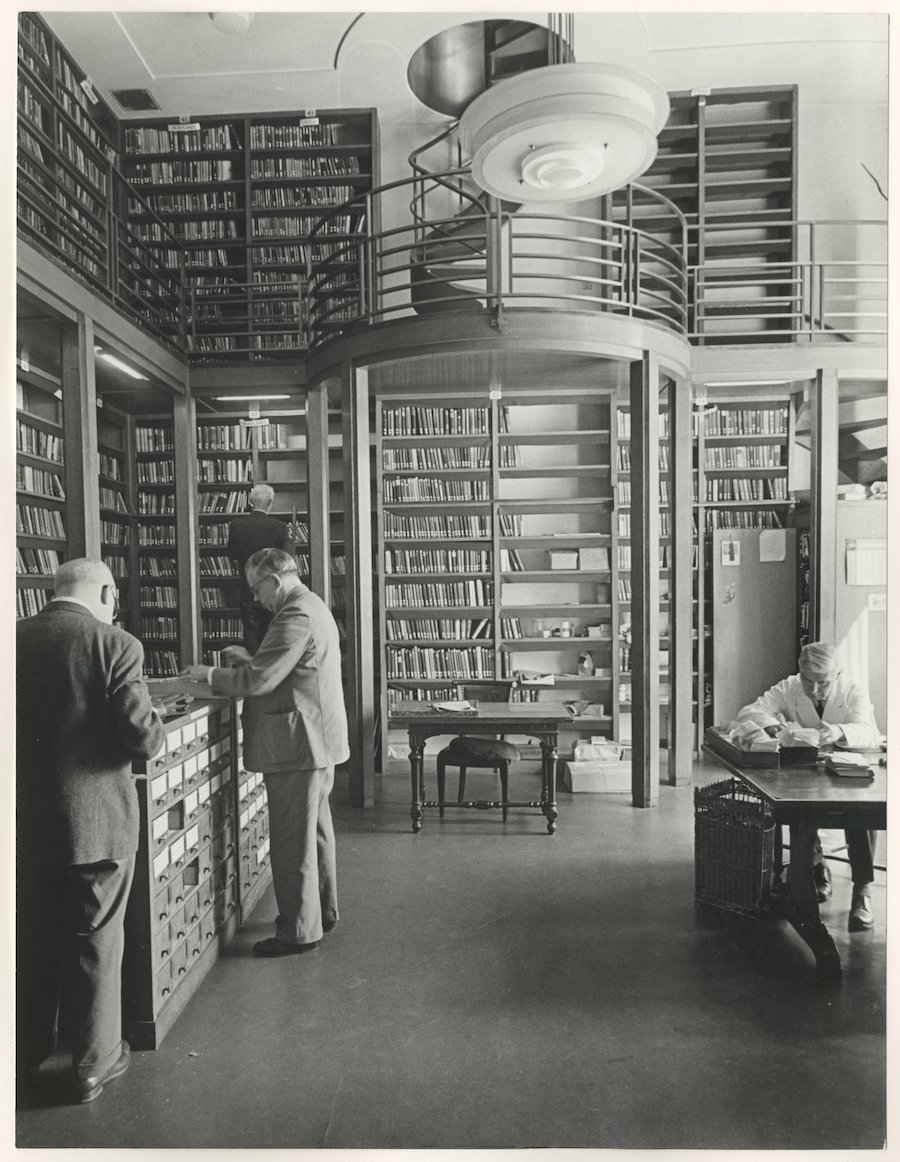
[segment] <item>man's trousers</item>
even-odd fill
[[[338,920],[335,840],[329,798],[334,782],[334,765],[322,768],[263,774],[268,800],[271,863],[275,896],[279,913],[275,936],[283,942],[304,944],[318,941],[323,935],[322,922]]]

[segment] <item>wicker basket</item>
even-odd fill
[[[737,778],[730,778],[695,790],[695,895],[699,901],[746,915],[761,916],[770,892],[775,832],[775,825],[764,801]]]

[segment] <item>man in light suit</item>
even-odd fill
[[[208,683],[215,694],[243,698],[244,763],[248,770],[263,772],[268,800],[273,881],[278,910],[275,936],[254,944],[254,953],[265,958],[315,951],[324,932],[332,930],[338,919],[335,841],[329,802],[335,765],[349,758],[348,729],[342,687],[338,628],[328,607],[300,581],[295,556],[277,549],[264,549],[254,554],[245,565],[248,586],[262,606],[273,615],[261,645],[253,656],[240,647],[229,647],[228,658],[239,663],[231,669],[191,665],[182,675]]]
[[[818,642],[805,645],[799,654],[799,673],[782,680],[737,713],[738,722],[753,722],[774,737],[787,725],[818,729],[821,747],[838,743],[853,749],[878,748],[881,740],[869,694],[858,685],[843,677],[838,667],[834,649],[825,643]],[[874,879],[874,832],[847,829],[845,834],[853,884],[853,891],[848,927],[851,932],[871,929],[874,923],[870,902],[872,883]],[[827,900],[832,894],[831,877],[817,842],[815,855],[814,876],[819,900]]]
[[[239,604],[243,630],[244,647],[252,654],[256,652],[272,617],[254,597],[247,584],[245,569],[246,563],[254,553],[264,548],[277,548],[290,551],[290,534],[284,522],[270,515],[275,493],[270,485],[261,482],[251,488],[249,496],[251,511],[235,516],[229,524],[228,553],[237,564],[240,574]]]
[[[32,1077],[54,1049],[63,961],[71,944],[75,945],[76,1038],[73,1053],[73,1098],[79,1102],[91,1101],[128,1068],[130,1051],[121,1027],[121,972],[124,947],[124,920],[138,846],[139,808],[132,772],[132,759],[150,759],[162,746],[165,734],[142,675],[143,649],[136,637],[113,625],[116,608],[116,584],[107,567],[101,562],[78,558],[61,565],[55,576],[55,596],[39,614],[17,623],[17,757],[18,1061]]]

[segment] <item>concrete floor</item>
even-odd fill
[[[551,838],[535,811],[515,811],[504,827],[497,812],[449,812],[444,822],[428,817],[420,836],[409,831],[407,779],[379,778],[376,808],[362,813],[347,806],[345,786],[335,790],[342,919],[316,954],[269,962],[252,957],[251,943],[271,933],[275,909],[271,890],[157,1051],[136,1053],[130,1071],[87,1107],[53,1105],[52,1075],[43,1105],[17,1111],[18,1147],[339,1148],[481,1148],[880,1149],[886,1140],[886,965],[884,876],[874,891],[875,930],[851,937],[845,928],[851,888],[845,864],[833,864],[834,897],[822,910],[842,957],[845,975],[839,988],[817,988],[807,947],[781,921],[761,925],[697,906],[693,899],[693,789],[662,787],[658,808],[637,810],[624,795],[561,795],[559,831]],[[722,776],[708,766],[697,771],[699,783]]]

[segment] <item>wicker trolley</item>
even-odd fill
[[[770,894],[775,834],[775,824],[765,802],[738,778],[730,778],[695,790],[695,894],[698,901],[745,915],[760,917],[765,909]]]

